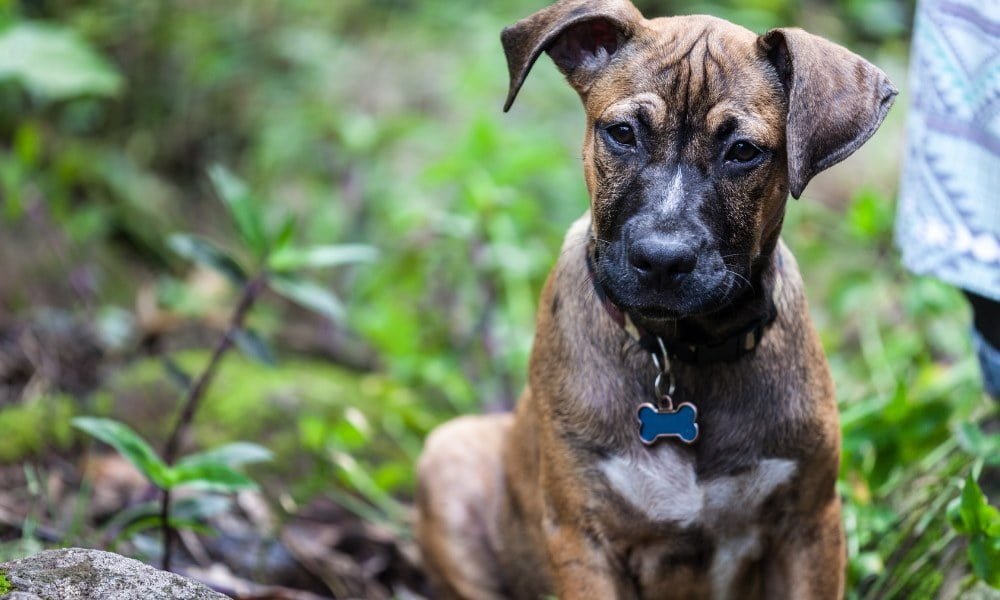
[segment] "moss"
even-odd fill
[[[305,494],[313,487],[328,486],[333,468],[329,458],[332,452],[348,454],[373,474],[376,485],[394,491],[412,488],[412,462],[420,447],[422,437],[439,420],[410,389],[387,375],[357,373],[321,361],[292,358],[283,359],[276,368],[267,368],[233,351],[225,359],[195,418],[192,448],[208,448],[237,440],[251,440],[267,447],[277,456],[272,463],[256,466],[250,472],[255,477],[281,476],[283,484]],[[178,406],[177,392],[168,381],[161,360],[151,359],[137,361],[118,374],[108,389],[111,405],[94,408],[94,415],[116,418],[130,424],[155,445],[164,436],[163,423],[173,422]],[[182,351],[171,356],[179,367],[191,375],[201,372],[210,355],[203,351]]]
[[[56,395],[44,397],[34,401],[0,408],[0,464],[13,463],[32,455],[39,454],[51,448],[66,448],[71,441],[72,435],[69,421],[76,413],[75,402],[69,396]]]
[[[406,392],[379,375],[362,375],[318,361],[289,359],[282,361],[277,368],[267,368],[234,352],[226,357],[201,406],[195,422],[198,445],[211,446],[241,438],[256,439],[272,437],[275,431],[296,424],[288,418],[301,413],[340,416],[348,406],[382,405],[388,396]],[[142,434],[153,439],[162,433],[162,418],[172,419],[179,404],[176,391],[168,382],[160,359],[139,360],[120,374],[111,389],[115,402],[110,411],[114,417],[134,424]],[[172,356],[177,365],[191,376],[201,372],[210,354],[202,351],[184,351]]]
[[[7,578],[5,573],[2,571],[0,571],[0,596],[1,596],[10,592],[14,589],[12,585]]]

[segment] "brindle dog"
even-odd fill
[[[627,0],[563,0],[505,29],[502,35],[511,75],[508,109],[536,58],[545,50],[581,96],[587,115],[583,156],[591,210],[572,227],[542,296],[526,388],[514,414],[458,418],[431,434],[419,466],[418,538],[428,568],[443,597],[600,599],[621,598],[842,598],[845,554],[840,505],[835,489],[840,443],[837,411],[828,367],[810,320],[795,260],[779,239],[788,192],[797,198],[812,176],[854,152],[879,127],[897,92],[883,73],[855,53],[798,29],[776,29],[761,35],[707,15],[646,20]],[[671,437],[648,446],[638,438],[638,405],[658,401],[653,383],[664,361],[659,342],[672,359],[666,373],[677,383],[673,401],[696,405],[699,437],[692,445]]]

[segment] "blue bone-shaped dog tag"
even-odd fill
[[[675,437],[688,444],[692,443],[697,439],[699,430],[696,420],[697,416],[697,410],[695,406],[689,403],[682,403],[674,410],[659,411],[651,403],[643,403],[638,409],[638,419],[640,426],[639,436],[641,441],[648,445],[652,444],[661,437]]]

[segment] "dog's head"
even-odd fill
[[[583,155],[585,176],[591,198],[594,266],[607,294],[621,308],[646,320],[706,314],[727,305],[749,288],[754,277],[776,246],[788,191],[797,199],[812,176],[847,157],[872,135],[884,118],[897,92],[883,72],[849,50],[798,29],[776,29],[759,36],[739,26],[708,16],[686,16],[646,20],[628,0],[562,0],[503,30],[502,39],[510,72],[510,90],[504,110],[509,109],[536,58],[545,50],[582,98],[587,117]]]

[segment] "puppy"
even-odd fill
[[[536,59],[546,51],[582,99],[586,115],[582,161],[590,198],[589,212],[572,226],[541,298],[528,384],[513,414],[458,418],[431,433],[418,466],[418,539],[429,571],[443,598],[539,598],[555,593],[561,600],[620,598],[842,598],[845,555],[837,481],[840,439],[833,385],[808,311],[796,262],[779,238],[788,193],[797,198],[814,175],[848,156],[875,133],[897,93],[883,72],[842,47],[798,29],[775,29],[760,36],[726,21],[701,15],[646,20],[628,0],[563,0],[506,28],[501,36],[510,71],[508,110]]]

